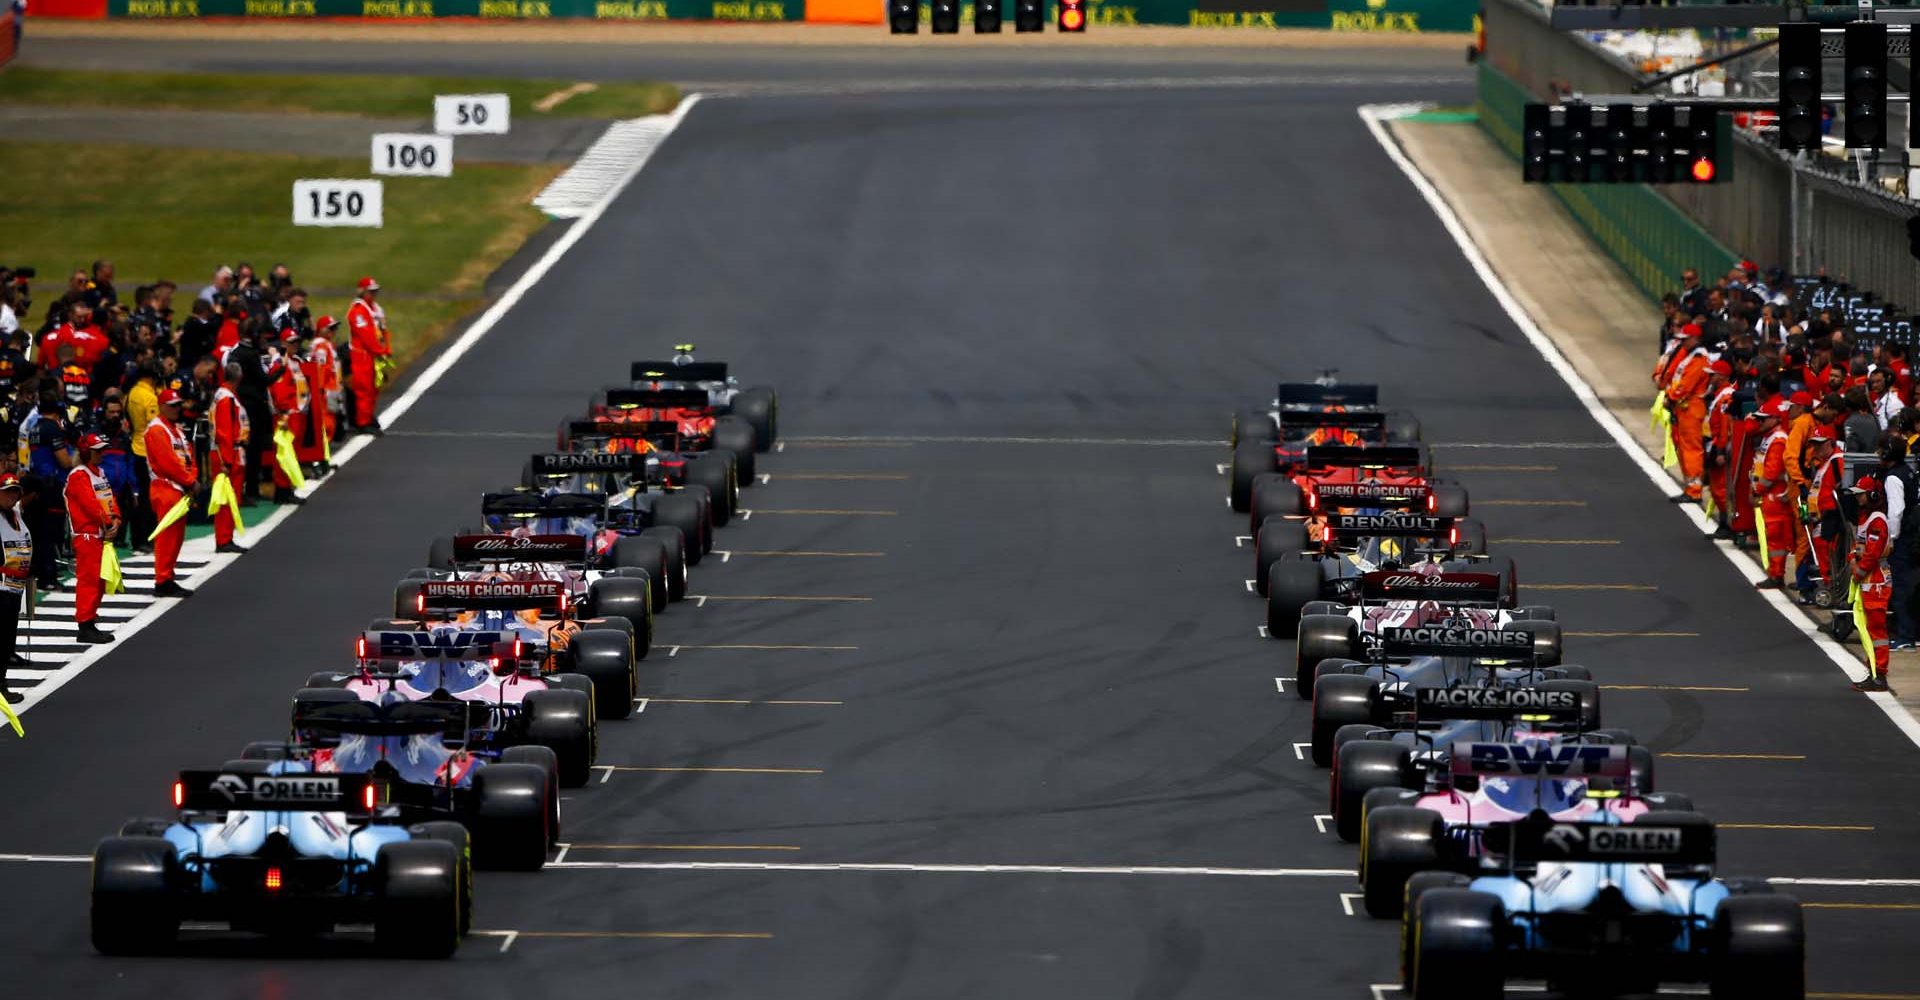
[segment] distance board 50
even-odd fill
[[[371,173],[379,175],[448,177],[453,173],[453,140],[451,136],[416,134],[383,133],[372,135]]]
[[[378,180],[333,179],[300,179],[293,183],[293,224],[297,226],[352,227],[380,228],[383,224],[383,182]]]
[[[472,94],[468,95],[437,95],[434,100],[434,132],[445,135],[472,134],[506,134],[509,130],[510,102],[507,94]]]

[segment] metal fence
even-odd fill
[[[1778,263],[1798,274],[1820,269],[1909,309],[1920,308],[1920,270],[1909,251],[1906,222],[1920,206],[1845,177],[1795,164],[1768,142],[1737,130],[1731,182],[1711,185],[1663,185],[1654,196],[1678,207],[1718,242],[1763,265]],[[1626,62],[1577,34],[1552,30],[1545,9],[1531,0],[1485,0],[1486,62],[1537,99],[1572,92],[1595,95],[1628,93],[1640,77]],[[1710,274],[1716,262],[1702,261],[1695,265]],[[1671,286],[1648,287],[1655,296]]]

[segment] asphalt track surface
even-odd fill
[[[1607,715],[1667,756],[1659,777],[1721,821],[1728,874],[1859,879],[1920,877],[1919,753],[1713,551],[1607,440],[1507,320],[1353,111],[1401,91],[1328,89],[723,100],[699,107],[592,232],[379,443],[250,555],[29,715],[30,739],[5,745],[3,853],[81,856],[129,815],[162,813],[168,776],[280,732],[288,693],[310,670],[344,664],[348,643],[435,534],[449,531],[610,371],[682,338],[780,386],[786,450],[765,457],[749,520],[721,533],[732,560],[698,567],[692,590],[714,599],[662,615],[639,716],[603,727],[600,761],[626,768],[741,768],[767,771],[616,771],[565,799],[566,862],[534,875],[481,875],[474,938],[452,963],[380,962],[352,935],[311,948],[191,934],[179,958],[108,961],[87,946],[85,863],[1,861],[0,963],[16,996],[328,997],[375,990],[493,998],[625,990],[660,997],[1356,997],[1395,979],[1394,929],[1342,911],[1355,851],[1316,829],[1327,778],[1295,755],[1309,712],[1273,680],[1290,672],[1291,644],[1264,640],[1217,464],[1229,411],[1325,364],[1418,412],[1497,541],[1570,631],[1568,653],[1607,685]],[[1810,988],[1833,995],[1910,994],[1920,887],[1806,887],[1810,910]],[[639,868],[696,863],[1181,867],[1181,872]]]

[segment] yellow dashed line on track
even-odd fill
[[[1654,631],[1632,630],[1613,630],[1611,631],[1570,631],[1562,633],[1569,637],[1607,637],[1612,638],[1623,637],[1646,638],[1697,638],[1701,633],[1689,631]]]
[[[752,551],[732,550],[732,556],[759,557],[843,557],[874,558],[884,557],[887,553],[878,551],[845,551],[799,550],[788,551],[768,550]]]
[[[1747,692],[1751,690],[1749,687],[1733,686],[1683,685],[1665,685],[1659,684],[1637,685],[1601,685],[1602,690],[1641,691],[1723,692]]]
[[[905,481],[911,478],[911,474],[901,473],[783,472],[772,474],[769,479],[817,481]]]
[[[1448,463],[1445,467],[1446,472],[1551,472],[1559,470],[1557,465],[1522,465],[1476,464],[1464,465]]]
[[[1708,752],[1661,752],[1658,757],[1674,759],[1738,760],[1775,761],[1803,761],[1807,759],[1805,755],[1777,753],[1729,752],[1718,753]]]
[[[846,516],[899,516],[897,510],[871,509],[775,509],[755,507],[752,512],[756,515]]]
[[[568,845],[570,850],[657,851],[800,851],[801,847],[793,845],[719,844],[667,844],[653,843],[631,844],[589,844],[573,843]]]
[[[1721,829],[1765,830],[1780,831],[1841,832],[1872,832],[1877,828],[1871,825],[1825,824],[1777,824],[1755,823],[1718,823],[1714,825]]]
[[[1563,545],[1574,546],[1597,545],[1617,545],[1622,543],[1619,539],[1563,539],[1541,538],[1504,538],[1488,540],[1490,545]]]
[[[1530,507],[1585,507],[1589,504],[1583,500],[1514,499],[1496,499],[1494,500],[1474,500],[1470,502],[1475,506]]]
[[[742,699],[672,698],[651,697],[647,700],[653,704],[704,704],[727,705],[773,705],[796,706],[831,706],[844,705],[845,701],[833,700],[811,700],[777,699],[762,700]]]
[[[1538,584],[1529,583],[1524,585],[1529,590],[1560,591],[1612,591],[1653,592],[1658,590],[1656,585],[1636,584],[1601,584],[1597,583],[1581,584],[1576,583]]]

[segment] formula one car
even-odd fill
[[[276,934],[329,932],[338,925],[371,923],[379,949],[402,958],[447,958],[455,952],[470,923],[472,882],[467,830],[453,822],[415,823],[385,802],[388,780],[365,774],[314,774],[297,765],[238,759],[219,769],[180,772],[171,792],[178,819],[137,819],[97,845],[92,860],[91,937],[96,950],[109,955],[154,953],[172,944],[183,920],[222,922],[235,931]]]
[[[694,344],[675,344],[676,356],[670,361],[645,360],[633,362],[630,367],[630,380],[634,388],[692,388],[707,391],[710,414],[716,418],[735,417],[742,420],[755,431],[755,448],[761,452],[769,451],[777,439],[778,410],[777,395],[771,387],[758,386],[742,389],[724,362],[706,362],[694,360]]]
[[[1409,414],[1379,411],[1377,385],[1337,384],[1328,377],[1312,383],[1282,383],[1267,410],[1243,410],[1235,415],[1231,438],[1233,454],[1230,470],[1230,505],[1237,513],[1248,510],[1254,479],[1263,473],[1287,471],[1300,460],[1305,447],[1324,444],[1353,445],[1380,443],[1414,443],[1420,440],[1419,423]]]
[[[1343,591],[1352,604],[1316,600],[1303,604],[1295,629],[1295,683],[1301,698],[1312,698],[1322,673],[1356,673],[1359,661],[1379,660],[1385,629],[1415,629],[1429,626],[1479,630],[1523,629],[1534,638],[1531,649],[1511,634],[1495,637],[1490,648],[1450,654],[1456,656],[1503,657],[1502,649],[1525,654],[1528,666],[1553,667],[1561,662],[1562,638],[1554,609],[1544,606],[1510,607],[1511,577],[1485,572],[1472,563],[1425,563],[1396,569],[1374,570],[1341,579],[1352,584]],[[1411,646],[1403,644],[1401,655],[1410,655]]]
[[[690,547],[683,529],[657,524],[628,535],[615,525],[631,526],[630,518],[617,518],[607,510],[612,497],[602,494],[541,494],[525,490],[483,494],[481,504],[483,530],[505,536],[541,535],[545,536],[576,535],[586,543],[586,580],[612,574],[637,577],[643,572],[651,583],[649,597],[653,612],[665,611],[671,602],[683,599],[688,591],[687,569]],[[451,541],[443,537],[433,544],[443,550]]]
[[[651,460],[645,467],[650,482],[660,486],[705,492],[709,500],[713,525],[724,526],[739,507],[739,489],[752,481],[753,467],[740,464],[736,450],[701,448],[702,438],[687,435],[682,421],[642,419],[646,409],[615,409],[583,419],[562,422],[556,446],[564,453],[637,453]],[[698,396],[688,391],[608,390],[617,399],[633,398],[650,403],[670,402],[677,397]]]
[[[718,507],[706,486],[671,486],[658,456],[636,452],[581,452],[532,454],[523,470],[520,490],[544,497],[573,495],[603,498],[604,514],[596,533],[611,533],[607,543],[620,536],[665,537],[664,530],[648,534],[650,529],[678,529],[686,564],[696,566],[711,548],[719,513],[731,516],[731,500],[723,495],[723,506]]]
[[[757,441],[755,429],[742,418],[734,416],[716,416],[707,402],[707,392],[696,388],[610,388],[597,393],[586,419],[638,430],[659,451],[687,457],[710,455],[732,459],[742,484],[753,483],[757,466]]]
[[[439,537],[431,542],[426,566],[410,571],[396,590],[395,616],[411,616],[415,597],[408,580],[433,578],[474,579],[554,580],[564,584],[569,608],[592,618],[602,618],[633,636],[638,656],[643,657],[651,642],[653,613],[667,606],[666,548],[653,538],[621,537],[597,554],[582,524],[589,528],[604,506],[601,499],[589,497],[576,503],[521,494],[489,494],[482,504],[498,511],[496,523],[522,522],[511,530],[488,534],[468,530],[459,535]],[[562,521],[566,533],[535,533],[528,525],[543,518]]]
[[[1488,556],[1479,527],[1428,514],[1387,511],[1376,513],[1333,513],[1317,521],[1315,539],[1303,522],[1271,518],[1255,545],[1266,563],[1266,620],[1270,638],[1295,637],[1307,614],[1327,612],[1323,602],[1361,603],[1362,578],[1371,573],[1475,572],[1495,576],[1499,586],[1498,605],[1510,606],[1518,601],[1517,574],[1511,557]],[[1462,527],[1471,528],[1477,533],[1469,535]]]
[[[1549,990],[1583,996],[1653,992],[1664,982],[1708,983],[1713,996],[1746,1000],[1799,1000],[1804,994],[1805,929],[1800,904],[1760,881],[1715,879],[1715,829],[1698,813],[1660,810],[1644,813],[1628,824],[1606,815],[1596,822],[1563,823],[1537,811],[1521,821],[1488,826],[1483,839],[1492,862],[1477,877],[1445,872],[1420,873],[1409,881],[1402,927],[1404,992],[1416,1000],[1501,998],[1509,978],[1545,979]]]
[[[1366,911],[1375,917],[1398,918],[1408,878],[1421,871],[1471,871],[1478,865],[1484,830],[1493,823],[1516,821],[1537,810],[1560,822],[1590,822],[1601,812],[1626,822],[1649,810],[1692,810],[1691,800],[1677,793],[1652,791],[1653,755],[1621,730],[1557,734],[1530,721],[1508,731],[1504,741],[1465,741],[1444,745],[1435,740],[1413,765],[1426,773],[1423,788],[1382,787],[1369,790],[1361,801],[1360,878]],[[1520,718],[1534,720],[1577,716],[1577,708],[1526,711]]]
[[[1307,449],[1304,461],[1290,474],[1266,473],[1256,479],[1250,522],[1256,556],[1256,592],[1267,597],[1271,564],[1317,545],[1327,546],[1326,519],[1337,514],[1412,513],[1449,519],[1448,548],[1459,547],[1468,555],[1485,555],[1485,526],[1468,518],[1469,504],[1465,490],[1456,484],[1431,481],[1425,473],[1419,449],[1394,447],[1363,448],[1315,447]]]
[[[395,610],[405,617],[373,620],[367,631],[379,634],[380,649],[362,649],[390,659],[409,648],[422,655],[430,648],[457,657],[483,645],[505,653],[498,669],[515,674],[531,668],[550,687],[591,693],[594,718],[628,718],[637,688],[637,660],[648,652],[642,636],[650,626],[619,615],[575,617],[576,605],[566,582],[554,579],[506,579],[497,574],[479,574],[460,580],[445,571],[422,569],[402,580],[396,589]],[[588,598],[617,609],[622,601],[639,604],[638,594],[608,593],[624,588],[624,581],[609,578],[590,585]],[[387,633],[405,633],[404,639]]]
[[[593,680],[581,673],[542,673],[542,667],[552,656],[540,645],[524,644],[514,629],[474,629],[458,624],[421,625],[397,620],[382,624],[407,626],[363,632],[356,642],[357,669],[349,673],[320,672],[310,676],[304,687],[347,690],[364,701],[384,705],[405,701],[439,708],[445,716],[445,734],[469,748],[497,750],[516,745],[543,745],[556,754],[562,786],[577,787],[586,783],[596,753],[597,735]],[[484,588],[489,584],[435,582],[434,587]]]

